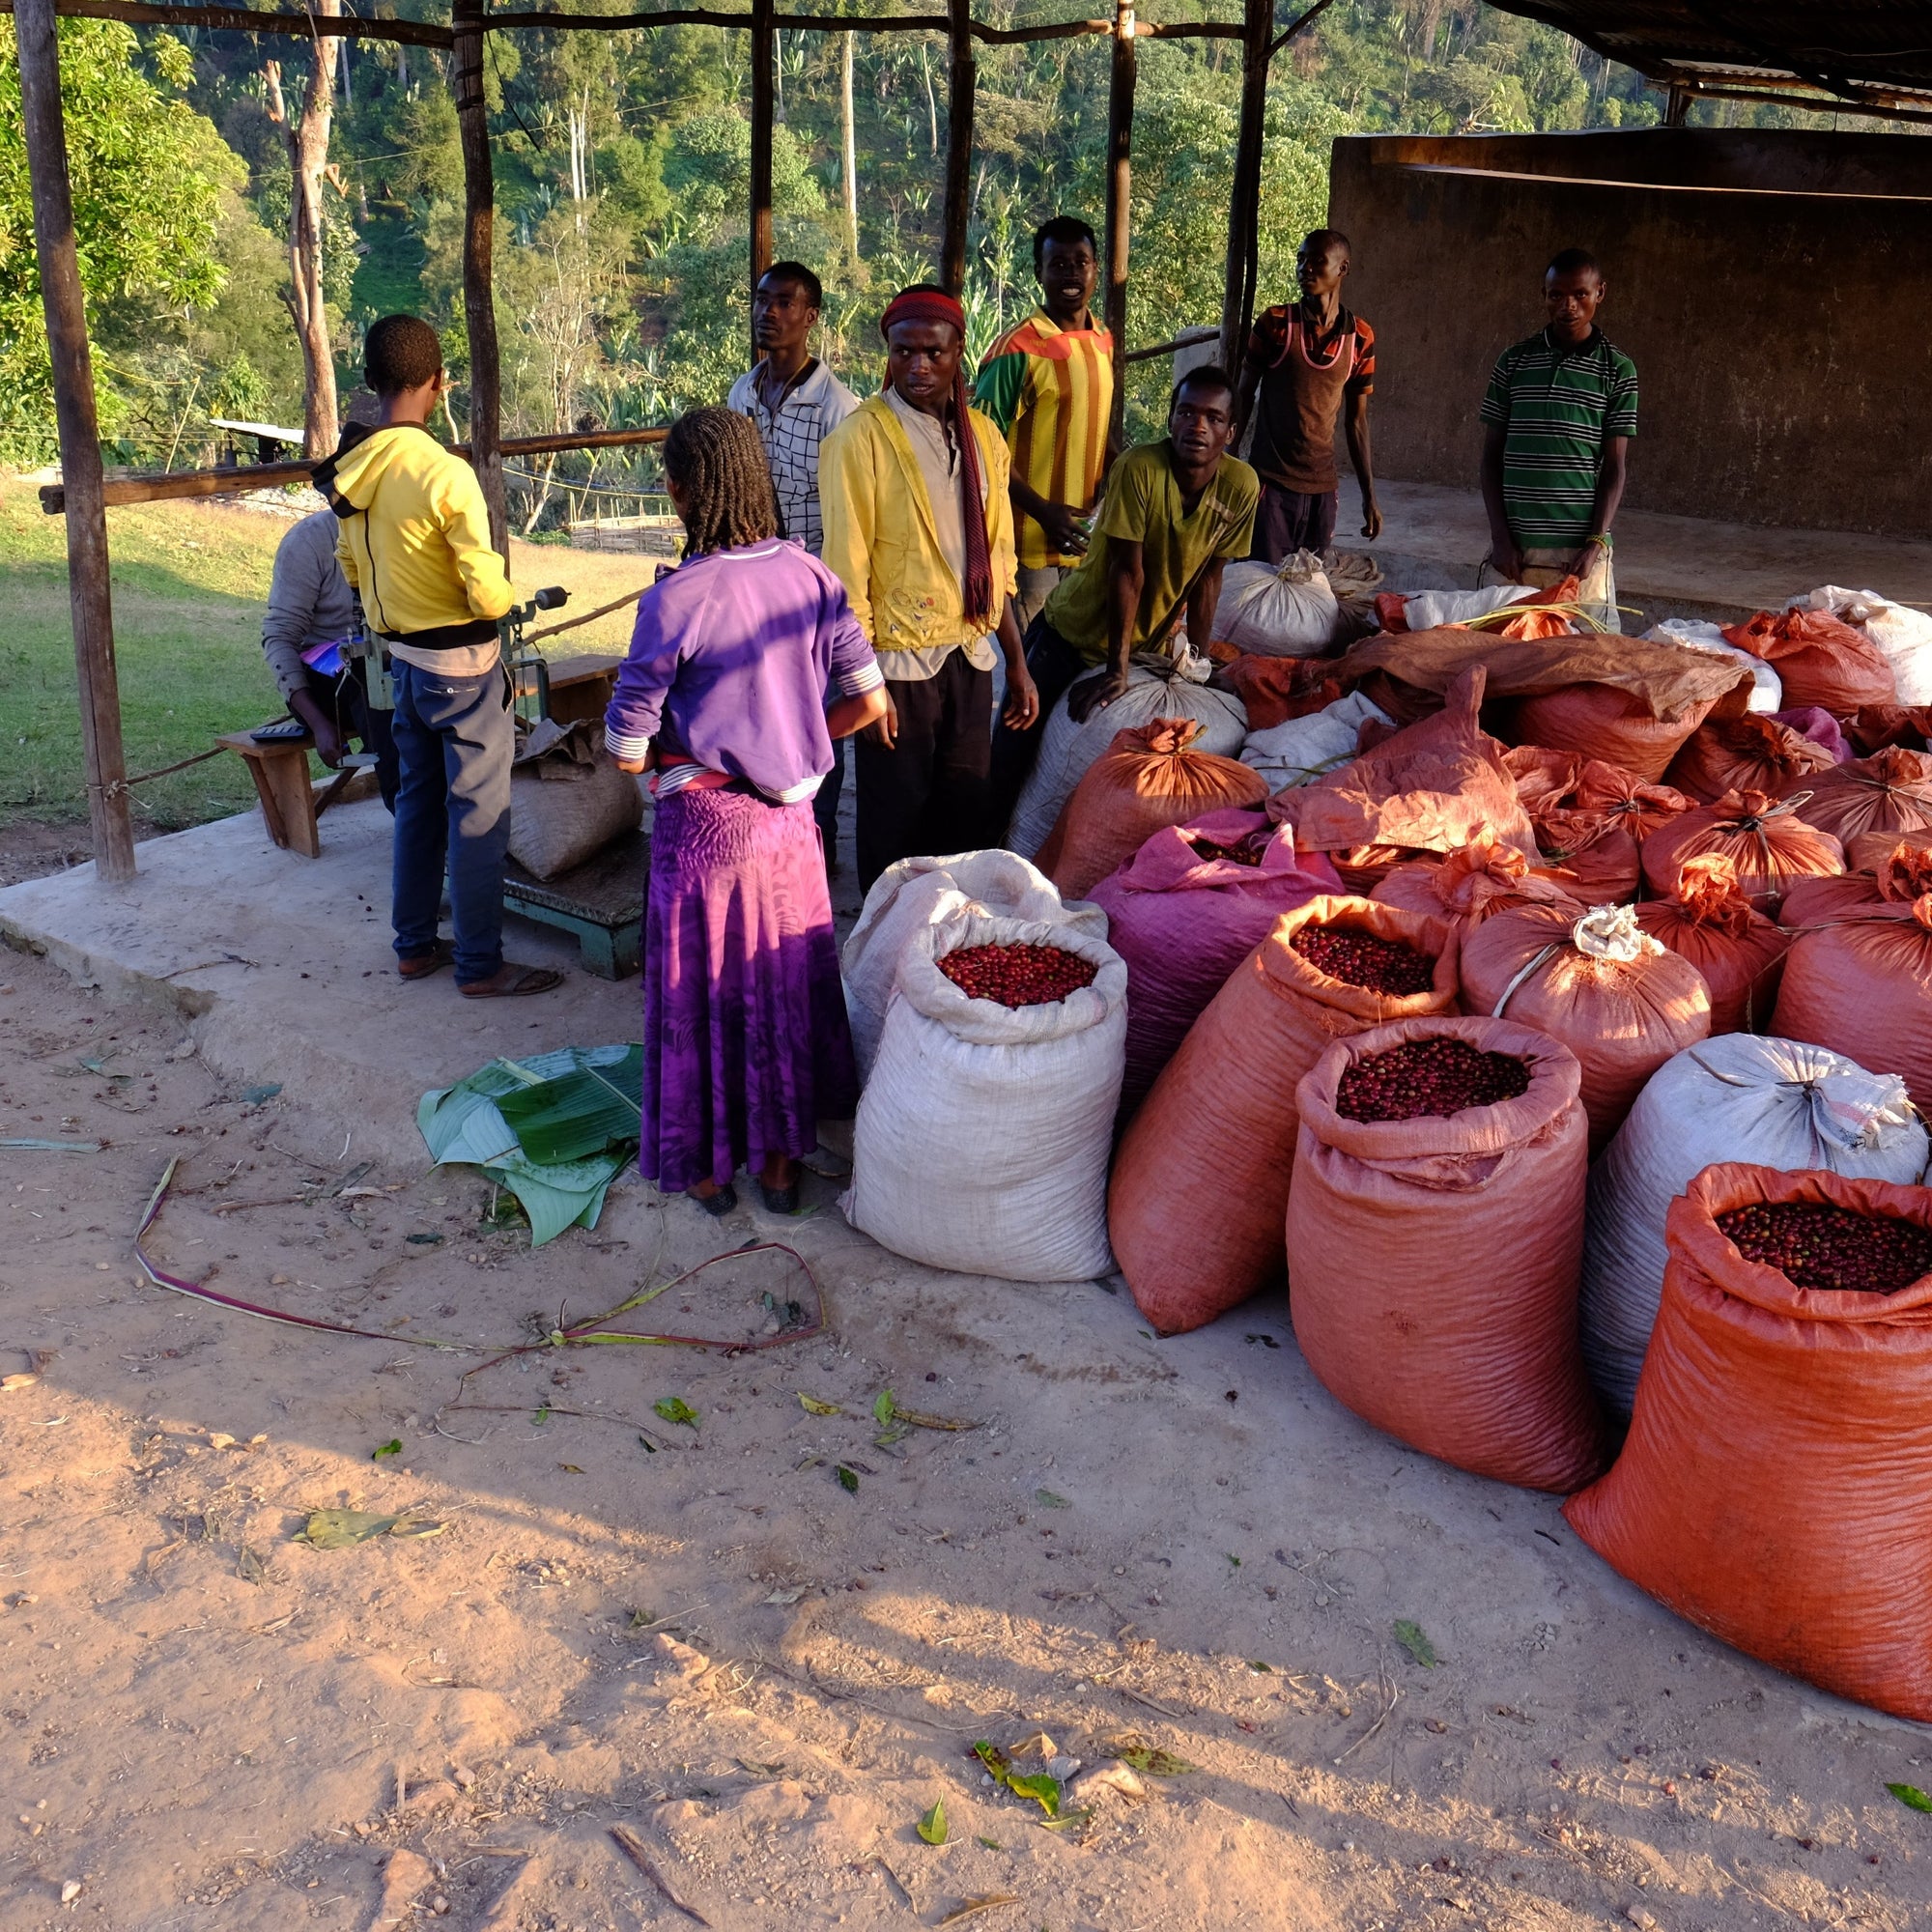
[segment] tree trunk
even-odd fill
[[[465,181],[464,281],[466,324],[469,354],[470,461],[486,500],[493,545],[508,560],[507,513],[502,466],[500,360],[493,291],[494,178],[484,85],[482,0],[456,0],[452,8],[453,44],[451,70]]]
[[[849,32],[842,35],[841,76],[841,95],[843,208],[846,244],[850,258],[857,263],[860,251],[854,99],[854,35]]]
[[[323,285],[324,250],[323,184],[327,179],[339,39],[319,36],[312,43],[312,63],[299,117],[292,122],[283,101],[280,62],[266,63],[270,118],[282,131],[293,174],[288,243],[290,274],[288,305],[301,344],[304,361],[304,457],[318,460],[333,452],[338,439],[338,398]],[[343,0],[314,0],[317,14],[340,16]]]
[[[976,55],[970,30],[970,0],[948,0],[949,79],[949,121],[942,228],[941,283],[956,297],[963,295],[972,200],[972,157],[977,78]]]

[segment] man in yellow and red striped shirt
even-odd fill
[[[1033,251],[1043,304],[1025,322],[995,342],[980,364],[973,392],[974,405],[993,419],[1007,437],[1012,459],[1010,496],[1017,525],[1019,587],[1013,608],[1023,631],[1066,570],[1076,565],[1089,545],[1083,522],[1097,501],[1107,465],[1113,396],[1112,336],[1094,323],[1090,304],[1097,282],[1097,250],[1093,229],[1079,218],[1061,215],[1043,224],[1036,233]]]

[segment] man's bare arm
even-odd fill
[[[1492,538],[1490,560],[1508,581],[1520,581],[1522,564],[1521,555],[1508,526],[1503,490],[1503,456],[1507,434],[1506,426],[1499,424],[1487,425],[1480,471],[1483,499],[1488,516]]]

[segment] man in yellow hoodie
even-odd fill
[[[395,681],[394,735],[399,766],[392,884],[394,944],[402,978],[422,979],[453,959],[459,992],[476,998],[539,993],[559,984],[560,974],[505,963],[501,950],[503,875],[510,825],[514,714],[496,624],[514,602],[503,559],[492,547],[483,492],[469,465],[440,446],[426,428],[443,383],[441,346],[431,326],[410,315],[390,315],[372,325],[365,341],[365,379],[382,403],[380,427],[350,427],[336,455],[318,469],[315,479],[340,521],[337,554],[370,629],[387,645]],[[436,927],[446,868],[452,911],[454,945],[439,940]]]
[[[863,890],[900,857],[956,852],[987,843],[995,637],[1005,654],[1008,681],[1004,717],[1016,729],[1026,729],[1037,716],[1037,700],[1009,602],[1016,584],[1007,441],[991,419],[968,408],[961,371],[966,321],[957,300],[940,289],[922,287],[900,293],[880,319],[888,349],[887,384],[824,439],[818,463],[825,561],[838,576],[886,678],[887,716],[861,733],[856,747],[858,867]]]

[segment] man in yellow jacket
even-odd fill
[[[415,317],[392,314],[372,325],[365,343],[365,378],[381,401],[381,425],[372,431],[351,425],[336,455],[318,469],[315,479],[340,522],[336,553],[371,630],[385,642],[395,674],[394,738],[399,761],[392,884],[394,945],[403,978],[422,979],[453,959],[458,989],[469,998],[541,993],[560,983],[560,974],[505,963],[501,950],[503,875],[509,835],[515,722],[496,624],[514,602],[503,559],[492,546],[483,492],[469,465],[440,446],[425,426],[442,389],[442,350],[433,327]],[[453,946],[436,935],[446,867],[452,912]]]
[[[996,424],[968,407],[961,368],[966,322],[958,301],[939,289],[920,287],[896,296],[880,320],[888,350],[887,384],[826,438],[819,452],[824,561],[837,573],[885,672],[888,715],[860,734],[856,752],[859,881],[865,890],[895,861],[914,854],[947,854],[987,841],[995,637],[1005,656],[1008,679],[1004,718],[1022,730],[1037,717],[1037,700],[1009,602],[1016,582],[1008,448]]]

